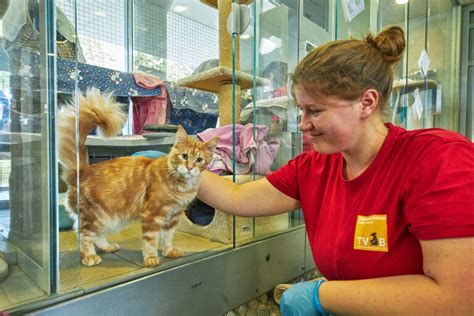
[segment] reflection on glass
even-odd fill
[[[40,89],[43,80],[40,64],[45,55],[42,52],[39,5],[36,1],[17,0],[2,4],[2,49],[0,55],[0,99],[1,105],[0,138],[0,310],[31,300],[41,298],[50,292],[50,261],[48,183],[48,137],[46,109],[42,105],[45,101],[44,90]]]
[[[360,38],[366,34],[370,30],[371,23],[371,19],[374,19],[376,10],[373,6],[373,1],[365,0],[363,1],[337,1],[338,4],[336,20],[337,18],[337,28],[336,39],[346,39],[351,36],[356,38]]]
[[[406,114],[406,121],[405,125],[407,129],[412,129],[423,128],[424,122],[427,117],[426,113],[427,107],[424,101],[425,97],[423,87],[425,79],[421,72],[418,62],[423,50],[427,50],[426,33],[426,26],[427,16],[426,16],[428,1],[417,1],[408,4],[408,14],[407,33],[409,34],[407,42],[407,76],[408,81],[404,87],[408,106]],[[415,98],[416,94],[417,91],[421,100]],[[418,109],[423,108],[422,114]],[[421,102],[421,106],[414,102]]]
[[[251,127],[256,147],[252,153],[255,163],[249,171],[242,170],[240,177],[244,178],[244,174],[252,174],[255,179],[262,178],[283,165],[295,155],[301,152],[301,136],[295,127],[294,106],[288,99],[286,83],[289,69],[289,63],[295,63],[297,58],[296,49],[298,43],[297,28],[291,28],[291,22],[297,27],[297,16],[299,1],[295,1],[291,6],[275,4],[271,1],[256,1],[252,6],[255,24],[251,25],[253,33],[244,33],[244,38],[240,37],[241,43],[240,64],[245,71],[250,70],[255,74],[255,85],[252,90],[245,91],[241,97],[240,123],[244,130]],[[236,234],[238,243],[245,243],[261,237],[282,232],[301,224],[301,211],[272,216],[253,218],[251,222],[247,219],[236,218]]]
[[[456,65],[460,63],[457,56],[460,48],[455,45],[457,36],[456,33],[459,29],[455,27],[455,22],[457,9],[450,1],[440,0],[428,1],[429,9],[429,14],[426,27],[428,31],[427,38],[427,50],[430,60],[430,64],[424,88],[426,94],[425,105],[430,116],[425,120],[424,127],[436,127],[445,128],[450,130],[459,131],[459,121],[458,117],[459,107],[458,95],[459,79],[458,70]]]
[[[456,49],[453,49],[456,36],[453,22],[456,10],[450,1],[440,0],[436,1],[417,1],[400,4],[390,1],[381,3],[379,9],[379,27],[396,24],[401,26],[406,30],[407,38],[407,45],[404,59],[397,65],[392,96],[389,102],[389,110],[386,114],[386,120],[409,129],[439,127],[454,130],[458,130],[457,110],[459,106],[454,95],[458,82],[458,77],[455,65],[457,56]],[[426,74],[422,73],[419,62],[425,51],[429,65],[426,70]]]
[[[411,48],[407,47],[403,59],[399,61],[394,70],[394,83],[391,97],[387,104],[384,118],[385,122],[390,122],[400,126],[405,126],[408,100],[408,90],[406,86],[406,64],[408,52]],[[379,7],[379,29],[392,25],[397,25],[407,30],[406,25],[408,10],[408,5],[403,3],[388,1],[387,2],[381,3]],[[405,37],[408,34],[407,31]]]
[[[128,122],[118,137],[108,140],[96,135],[89,135],[86,143],[91,164],[123,156],[136,155],[154,156],[167,153],[174,142],[175,125],[181,124],[190,135],[196,135],[208,128],[216,126],[218,114],[218,99],[212,90],[193,85],[192,77],[210,71],[218,66],[218,49],[217,10],[196,1],[188,8],[176,8],[166,3],[135,0],[133,4],[133,10],[127,10],[123,1],[117,1],[117,6],[111,6],[108,1],[83,2],[78,0],[76,8],[67,1],[60,1],[59,5],[71,21],[77,20],[77,33],[84,59],[77,57],[77,63],[58,60],[58,100],[75,102],[74,93],[84,93],[88,88],[96,87],[103,91],[111,91],[118,102],[128,106]],[[89,289],[111,285],[128,278],[165,269],[200,258],[232,246],[233,238],[232,227],[223,213],[196,202],[180,218],[174,244],[185,253],[181,258],[168,258],[160,251],[161,264],[152,270],[144,267],[142,230],[139,220],[134,221],[127,227],[107,236],[108,242],[120,244],[120,250],[112,253],[100,253],[102,263],[90,267],[81,265],[78,242],[80,237],[74,229],[63,204],[66,186],[60,182],[60,221],[64,219],[59,238],[60,252],[60,291],[70,291],[78,288]],[[126,37],[133,43],[133,50],[126,54],[132,46],[126,47]],[[132,65],[129,72],[125,65]],[[152,113],[150,108],[159,109]],[[123,33],[129,27],[129,33]],[[129,15],[132,11],[133,19]]]
[[[213,162],[210,169],[238,182],[251,181],[265,176],[301,152],[312,149],[298,129],[298,112],[287,92],[288,76],[297,62],[312,49],[335,38],[360,37],[367,31],[397,23],[407,31],[407,52],[395,70],[395,83],[386,120],[408,128],[439,127],[457,130],[457,103],[453,103],[458,83],[456,65],[456,9],[449,0],[413,1],[401,4],[391,1],[363,1],[365,8],[348,22],[339,1],[322,1],[322,10],[315,10],[314,1],[288,1],[256,0],[249,5],[253,20],[241,34],[228,35],[224,17],[230,6],[215,7],[212,1],[188,1],[178,4],[167,1],[133,0],[106,0],[84,1],[56,0],[56,94],[59,108],[66,102],[76,102],[75,97],[92,86],[111,93],[128,111],[128,120],[120,136],[107,141],[97,135],[89,135],[86,143],[91,164],[131,154],[151,155],[167,153],[174,141],[174,129],[179,123],[195,138],[207,139],[215,135],[205,130],[226,133],[227,152]],[[159,252],[162,262],[156,269],[143,268],[141,225],[139,221],[109,236],[109,241],[120,244],[120,251],[100,255],[104,261],[95,267],[81,266],[78,232],[73,229],[73,221],[64,208],[65,182],[49,178],[49,155],[54,147],[48,143],[48,114],[43,105],[50,88],[43,80],[46,76],[44,46],[40,39],[43,16],[36,0],[11,0],[0,4],[1,31],[0,74],[0,310],[45,297],[50,293],[55,273],[59,275],[58,294],[97,289],[188,262],[303,225],[301,211],[264,218],[237,218],[196,201],[184,213],[179,223],[174,244],[185,252],[182,258],[166,258]],[[426,77],[419,73],[418,58],[424,48],[431,61]],[[413,112],[413,92],[417,87],[419,91],[423,112],[419,119]],[[58,181],[58,210],[52,209],[49,204],[50,197],[55,195],[54,181]],[[58,211],[58,241],[48,226]],[[51,249],[58,244],[59,262],[52,262]],[[252,144],[247,148],[241,148],[240,144]]]

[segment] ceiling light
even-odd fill
[[[181,5],[176,5],[173,9],[174,12],[180,13],[185,11],[189,8],[187,6]]]
[[[263,37],[260,43],[260,48],[259,53],[263,55],[270,53],[276,49],[277,47],[277,46],[274,42],[269,39]]]
[[[105,17],[107,16],[106,12],[100,10],[93,13],[96,14],[94,15],[101,17]]]
[[[408,3],[409,0],[396,0],[395,3],[400,5]]]

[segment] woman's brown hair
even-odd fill
[[[401,58],[405,45],[404,30],[397,26],[392,26],[383,30],[375,37],[369,32],[363,40],[352,39],[331,41],[311,51],[297,66],[292,77],[291,91],[293,95],[295,86],[303,87],[308,92],[314,91],[320,94],[338,96],[350,100],[354,100],[361,96],[364,91],[370,88],[377,90],[380,95],[379,107],[382,108],[386,102],[391,91],[393,80],[393,65]]]

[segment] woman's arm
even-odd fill
[[[389,315],[474,315],[474,238],[470,237],[420,241],[423,253],[424,275],[411,275],[354,281],[333,281],[322,283],[319,292],[321,304],[328,313],[340,314]]]
[[[228,213],[241,216],[265,216],[278,214],[301,208],[299,201],[295,200],[284,194],[275,188],[264,178],[254,181],[241,184],[236,184],[225,178],[208,171],[202,172],[198,196],[200,200],[213,207]]]

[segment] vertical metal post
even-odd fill
[[[47,156],[42,159],[48,171],[47,184],[43,189],[42,196],[48,196],[47,202],[42,204],[45,208],[49,210],[49,224],[45,233],[49,238],[49,243],[43,243],[44,258],[50,258],[41,263],[43,270],[49,270],[48,274],[42,273],[49,276],[49,280],[40,278],[42,284],[38,284],[44,289],[48,288],[50,293],[56,293],[59,287],[58,240],[58,208],[57,203],[58,181],[58,175],[55,125],[56,125],[55,116],[56,112],[57,98],[56,93],[57,89],[56,82],[56,19],[55,0],[39,0],[40,30],[40,72],[42,76],[40,80],[41,94],[41,106],[44,106],[45,116],[46,120],[42,120],[41,135],[44,142],[42,146],[48,146]]]

